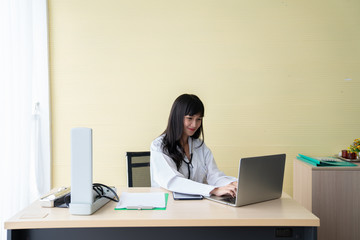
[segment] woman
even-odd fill
[[[224,195],[230,195],[235,197],[237,184],[237,179],[226,175],[218,169],[211,152],[206,146],[203,140],[203,126],[202,122],[204,114],[204,105],[196,95],[184,94],[177,98],[173,104],[170,114],[167,127],[164,133],[152,142],[151,147],[150,167],[151,173],[151,183],[152,187],[162,187],[171,191],[192,194],[199,194],[204,196],[215,195],[219,196]]]

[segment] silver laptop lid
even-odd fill
[[[272,155],[255,157],[241,158],[239,164],[238,187],[235,206],[240,206],[275,199],[281,197],[282,193],[284,173],[286,154],[278,154],[276,155]]]

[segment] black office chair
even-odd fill
[[[144,152],[126,152],[127,161],[128,175],[128,187],[151,187],[150,172],[150,154],[149,150]]]

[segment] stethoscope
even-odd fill
[[[191,147],[190,160],[189,158],[187,163],[184,158],[183,161],[184,162],[187,164],[188,170],[188,178],[189,180],[191,175],[190,164],[193,169],[192,161],[193,153],[193,142],[191,139]]]

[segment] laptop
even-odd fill
[[[239,163],[238,184],[236,197],[234,199],[230,196],[217,196],[213,195],[209,197],[204,198],[232,206],[237,207],[270,200],[280,198],[282,194],[283,181],[285,164],[286,154],[278,154],[276,155],[261,156],[255,157],[241,158]]]

